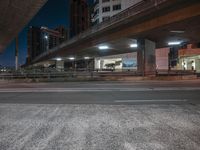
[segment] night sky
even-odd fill
[[[66,27],[69,27],[69,0],[48,0],[48,1],[44,6],[38,13],[22,31],[19,35],[19,64],[21,65],[25,63],[27,54],[27,35],[28,27],[31,26],[36,26],[40,27],[41,26],[45,26],[53,29],[60,25],[62,25]],[[15,47],[14,40],[5,50],[3,54],[0,54],[0,65],[3,66],[7,66],[11,67],[15,65]],[[92,1],[94,0],[88,0],[89,4],[92,4]]]

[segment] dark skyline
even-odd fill
[[[25,63],[27,54],[27,33],[29,26],[36,26],[40,27],[41,26],[45,26],[52,29],[58,27],[56,26],[62,25],[66,27],[69,27],[69,0],[61,0],[57,1],[53,0],[48,0],[48,1],[36,15],[25,27],[19,34],[19,64],[21,65]],[[3,66],[8,66],[6,67],[12,66],[12,68],[15,64],[15,41],[13,40],[4,51],[1,55],[0,53],[0,65]],[[93,0],[88,0],[89,4],[91,4]]]

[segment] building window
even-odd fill
[[[117,10],[121,10],[121,4],[116,4],[118,5],[113,5],[113,11]]]
[[[102,0],[102,3],[109,2],[111,0]]]
[[[110,10],[110,6],[106,6],[108,7],[103,7],[102,10],[102,12],[109,12]]]

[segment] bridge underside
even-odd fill
[[[132,43],[133,39],[148,39],[155,42],[157,48],[166,47],[169,41],[179,40],[180,41],[191,43],[200,41],[199,37],[200,33],[200,29],[199,25],[200,19],[200,2],[181,7],[168,12],[164,11],[160,15],[156,16],[155,13],[151,17],[141,21],[141,20],[136,23],[134,19],[127,23],[124,23],[119,27],[114,28],[107,31],[102,31],[102,33],[95,34],[73,43],[69,45],[65,46],[65,43],[59,47],[55,48],[56,50],[51,52],[48,54],[43,56],[36,60],[36,62],[40,61],[54,58],[59,57],[67,57],[74,56],[77,58],[82,58],[86,55],[92,57],[103,56],[123,53],[136,51],[137,50],[129,47],[130,43]],[[104,44],[108,45],[111,49],[104,50],[102,51],[98,49],[98,46]],[[185,31],[181,33],[175,33],[170,31],[180,31]]]
[[[46,2],[48,0],[0,0],[0,53],[3,52],[3,51],[6,47],[17,35],[24,27],[33,17],[38,11]]]
[[[200,16],[196,16],[198,17],[193,17],[189,19],[183,21],[177,22],[167,25],[154,29],[131,36],[125,37],[124,37],[111,41],[101,43],[85,49],[74,51],[64,51],[59,55],[62,56],[72,56],[77,55],[75,56],[81,57],[85,55],[94,56],[92,57],[111,55],[123,53],[133,52],[138,50],[135,48],[130,48],[129,44],[134,43],[134,39],[148,39],[155,42],[156,44],[156,48],[168,47],[168,42],[173,41],[181,41],[187,43],[199,43],[200,41],[200,36],[199,38],[200,32],[200,28],[199,24],[200,20]],[[101,51],[98,49],[98,46],[104,44],[102,45],[107,45],[111,48],[110,49]]]

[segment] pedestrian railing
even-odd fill
[[[142,76],[143,74],[135,70],[129,71],[123,71],[119,72],[111,71],[100,71],[94,70],[96,71],[70,71],[52,72],[49,73],[45,72],[34,72],[36,73],[31,72],[27,73],[28,72],[22,72],[4,73],[0,73],[0,79],[8,80],[17,79],[55,79],[59,78],[66,79],[80,79],[78,78],[85,79],[90,79],[112,77],[118,77],[116,78],[123,77],[127,77]],[[193,75],[197,75],[196,71],[192,70],[157,70],[156,72],[156,76],[178,76]]]
[[[161,70],[157,70],[156,72],[158,77],[159,76],[176,76],[191,75],[196,75],[196,71],[194,70],[166,70],[168,69],[164,70],[165,69]]]
[[[107,77],[118,77],[123,76],[137,76],[141,75],[137,73],[137,71],[118,72],[106,72],[88,71],[70,71],[66,72],[62,71],[64,72],[47,73],[43,72],[37,73],[0,73],[0,79],[10,80],[13,79],[34,79],[43,78],[47,79],[62,78],[69,78],[67,79],[74,78],[90,78]]]

